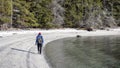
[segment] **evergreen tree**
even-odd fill
[[[36,23],[36,19],[34,15],[34,14],[29,11],[30,6],[29,2],[28,2],[24,0],[15,0],[13,1],[14,3],[13,2],[14,9],[13,10],[14,14],[13,12],[13,17],[14,23],[12,24],[16,27],[35,27],[39,25]]]
[[[30,10],[29,8],[30,12],[32,12],[34,14],[36,19],[37,19],[37,23],[39,24],[39,27],[44,28],[49,28],[53,27],[53,24],[51,22],[53,17],[52,14],[50,7],[49,9],[49,5],[51,1],[52,0],[40,0],[36,1],[37,0],[31,2],[33,3],[30,4],[31,6]]]
[[[51,22],[55,19],[52,18],[55,18],[53,13],[52,10],[53,8],[50,7],[50,3],[51,5],[54,1],[55,0],[0,0],[0,25],[6,24],[11,25],[9,24],[13,23],[13,27],[20,28],[34,28],[32,27],[39,28],[49,28],[56,27],[54,26],[56,25]],[[110,16],[114,17],[116,23],[120,26],[120,0],[65,0],[63,1],[57,1],[55,2],[60,2],[59,6],[60,5],[65,9],[64,14],[64,22],[62,26],[65,27],[80,27],[82,25],[94,25],[89,22],[89,21],[94,19],[96,18],[95,22],[96,20],[97,22],[97,18],[100,14],[102,16],[103,11],[106,11],[106,16]],[[109,23],[100,24],[98,23],[94,23],[97,25],[102,25],[109,26]],[[105,17],[104,14],[102,18],[98,18],[100,19],[103,21]]]
[[[68,27],[80,27],[81,25],[90,26],[96,25],[97,27],[97,25],[100,26],[106,26],[104,27],[109,26],[112,24],[108,24],[111,23],[108,21],[109,23],[105,22],[107,23],[105,23],[103,21],[105,20],[105,17],[103,17],[104,19],[101,18],[101,22],[102,20],[103,24],[101,24],[99,20],[99,23],[95,22],[94,24],[92,23],[90,23],[90,21],[92,22],[93,18],[95,21],[98,21],[96,20],[95,19],[100,16],[99,15],[103,16],[102,15],[105,10],[107,14],[105,15],[108,16],[108,17],[113,15],[114,19],[119,21],[120,16],[119,13],[120,9],[117,7],[120,7],[120,1],[118,0],[64,0],[64,3],[62,4],[65,9],[65,14],[64,12],[65,16],[65,24],[64,22],[63,26]]]
[[[11,13],[12,11],[11,6],[12,4],[10,0],[0,0],[0,25],[7,23],[10,23],[11,21]]]

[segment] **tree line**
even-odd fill
[[[118,26],[120,26],[120,7],[119,9],[120,5],[120,0],[65,0],[63,4],[62,5],[65,9],[65,24],[64,22],[63,26],[68,27],[80,27],[93,26],[97,28],[104,27],[111,27],[115,25]],[[113,20],[110,19],[112,19],[111,17],[113,17]],[[112,21],[109,21],[107,20],[111,20]],[[103,13],[105,12],[106,14]],[[109,19],[106,18],[108,18],[109,16]]]
[[[0,0],[0,25],[1,27],[6,24],[9,29],[10,27],[17,28],[57,28],[57,23],[53,23],[53,20],[55,17],[52,11],[53,7],[52,9],[51,4],[54,0]],[[119,26],[120,26],[120,20],[119,22],[120,16],[120,0],[56,0],[64,9],[64,15],[62,16],[64,20],[64,23],[59,26],[64,27],[70,27],[74,28],[86,26],[90,25],[91,24],[87,21],[94,19],[96,17],[98,17],[98,14],[102,15],[103,11],[110,12],[105,15],[110,16],[112,16],[114,19],[115,23]],[[93,15],[94,17],[94,18],[92,17]],[[95,25],[97,23],[96,21]],[[102,24],[105,25],[107,24]],[[109,26],[108,23],[107,25]]]

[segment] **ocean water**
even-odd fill
[[[49,65],[53,68],[120,68],[120,36],[102,36],[98,37],[82,37],[76,38],[78,37],[73,37],[61,39],[56,40],[51,42],[46,45],[45,50],[46,59],[48,60]]]

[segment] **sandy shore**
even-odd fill
[[[4,37],[9,36],[16,34],[19,34],[17,35],[22,34],[33,34],[33,32],[36,36],[38,33],[38,32],[42,32],[42,34],[44,38],[45,41],[44,46],[45,48],[45,46],[47,43],[57,39],[68,37],[75,37],[76,35],[85,36],[98,36],[113,35],[120,35],[120,28],[115,29],[103,30],[99,30],[91,31],[91,32],[83,30],[69,29],[61,29],[47,30],[38,30],[34,31],[36,30],[32,31],[4,31],[0,32],[0,37]],[[33,61],[39,62],[35,64],[41,67],[39,68],[50,68],[47,62],[48,61],[46,61],[44,56],[45,56],[43,52],[40,56],[36,55],[38,56],[35,56],[39,58],[39,60],[37,59]],[[44,50],[44,48],[42,49]],[[33,54],[32,56],[34,56]]]

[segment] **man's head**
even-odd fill
[[[41,32],[39,32],[38,35],[41,35]]]

